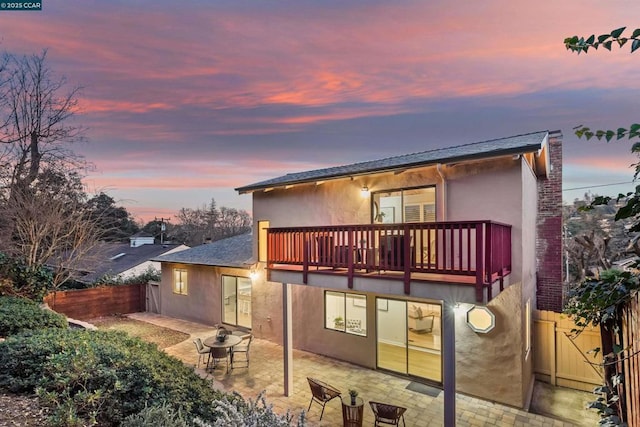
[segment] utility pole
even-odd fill
[[[155,217],[154,220],[161,223],[160,228],[160,233],[161,245],[164,244],[164,234],[166,230],[165,220],[169,220],[162,217],[161,217],[159,221],[157,217]]]

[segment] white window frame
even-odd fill
[[[173,283],[172,285],[173,289],[173,293],[179,295],[188,295],[188,273],[186,269],[182,268],[174,268],[173,271]]]
[[[253,292],[253,283],[249,277],[223,274],[221,283],[223,284],[221,293],[222,297],[221,318],[223,319],[223,323],[230,325],[251,329],[252,325],[240,325],[238,321],[238,311],[241,310],[239,298],[238,299],[239,293],[239,279],[247,281],[250,285],[250,289],[249,304],[248,308],[250,316],[250,322],[252,316],[251,312],[252,308],[250,301],[251,301],[251,296]],[[234,298],[233,302],[235,306],[235,322],[229,322],[225,317],[225,305],[227,305],[232,301],[228,301],[229,296],[224,296],[224,285],[225,279],[233,279],[235,288]]]
[[[367,337],[367,326],[366,322],[367,312],[367,300],[366,295],[333,291],[324,291],[324,298],[325,320],[324,325],[325,329],[336,331],[359,336]],[[333,316],[328,316],[327,303],[327,296],[330,295],[334,298],[341,298],[343,303],[341,313],[337,313],[344,319],[340,326],[335,322]],[[364,317],[357,319],[350,315],[350,311],[353,313],[354,308],[349,308],[357,306],[364,310]]]

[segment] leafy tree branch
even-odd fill
[[[628,128],[630,129],[620,127],[616,130],[591,130],[589,127],[581,125],[574,128],[575,134],[580,138],[584,137],[588,140],[595,137],[599,140],[605,139],[608,142],[614,139],[618,140],[626,138],[631,139],[640,136],[640,123],[634,123]],[[640,149],[634,145],[631,152],[638,152]]]
[[[621,49],[627,42],[631,42],[631,52],[633,52],[640,48],[640,28],[634,30],[631,36],[623,36],[626,27],[622,27],[612,31],[608,34],[604,34],[597,36],[593,35],[593,34],[586,38],[575,35],[564,39],[564,43],[567,50],[579,53],[584,52],[586,53],[590,48],[597,49],[601,46],[610,51],[615,42]]]

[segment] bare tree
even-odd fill
[[[67,148],[67,143],[74,142],[82,139],[83,128],[70,124],[69,119],[76,113],[78,104],[77,99],[79,88],[75,87],[68,89],[65,77],[57,78],[47,64],[45,50],[41,54],[21,57],[5,54],[2,61],[3,66],[0,71],[0,143],[3,147],[0,153],[3,169],[0,177],[6,198],[10,199],[14,189],[24,189],[33,184],[45,164],[49,167],[84,167],[82,159]]]
[[[57,286],[67,280],[71,263],[98,241],[100,231],[86,214],[86,196],[80,179],[86,168],[84,160],[69,148],[69,144],[83,139],[83,129],[70,120],[77,111],[79,87],[70,87],[64,77],[57,77],[49,67],[46,50],[40,54],[20,56],[5,53],[0,61],[0,250],[21,259],[30,267],[53,266],[56,278],[54,282]]]
[[[208,239],[214,241],[237,235],[246,233],[251,230],[252,219],[248,212],[232,208],[222,207],[218,208],[214,198],[210,203],[200,208],[193,209],[189,208],[181,208],[176,218],[178,222],[173,231],[175,238],[191,246],[202,244]]]
[[[2,238],[2,250],[9,255],[23,259],[27,266],[34,268],[44,266],[51,268],[54,275],[54,287],[58,287],[71,278],[81,269],[80,263],[85,263],[88,255],[99,242],[101,231],[98,220],[89,215],[83,201],[65,197],[55,197],[30,190],[24,191],[15,190],[10,201],[0,205],[0,217],[6,220],[0,224],[0,231]]]

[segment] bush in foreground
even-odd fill
[[[160,407],[147,407],[137,414],[128,416],[120,426],[121,427],[147,427],[151,426],[158,427],[187,427],[188,425],[180,414],[169,406],[164,405]]]
[[[249,426],[290,426],[290,418],[278,416],[263,402],[261,407],[251,401],[247,402],[238,394],[229,395],[211,388],[209,382],[201,378],[178,360],[158,350],[156,346],[114,331],[100,331],[47,329],[13,336],[0,344],[0,387],[15,393],[37,393],[44,405],[52,408],[51,424],[62,426],[84,426],[88,425],[115,426],[122,424],[133,426],[151,424],[168,427],[182,427],[182,422],[216,426],[229,425],[228,420],[233,420],[233,425],[240,427]],[[302,416],[298,425],[303,426],[304,420]]]
[[[201,427],[224,427],[228,426],[243,427],[252,427],[256,426],[273,427],[287,427],[291,426],[293,418],[289,412],[284,416],[277,415],[272,411],[272,406],[267,404],[262,392],[255,401],[250,398],[244,405],[237,405],[237,399],[242,400],[242,397],[236,393],[224,396],[215,404],[214,412],[218,418],[212,425],[200,419],[194,420],[196,426]],[[305,414],[303,411],[298,418],[297,427],[303,427],[306,425],[305,420]]]
[[[3,253],[0,253],[0,296],[5,295],[18,296],[41,302],[47,291],[53,287],[53,276],[51,272],[42,267],[30,267],[21,258],[10,257]]]
[[[35,333],[28,333],[11,337],[0,345],[0,364],[4,369],[0,374],[0,386],[12,392],[29,393],[37,392],[46,406],[50,406],[54,413],[53,423],[57,425],[118,425],[128,416],[140,412],[147,406],[161,406],[167,403],[183,414],[215,420],[211,408],[211,402],[220,398],[220,393],[211,389],[208,383],[179,361],[165,354],[152,345],[116,332],[48,329]]]
[[[0,299],[0,336],[8,336],[17,334],[29,330],[35,330],[47,328],[67,328],[68,325],[65,317],[52,311],[42,309],[39,305],[27,299],[16,297],[2,296]]]

